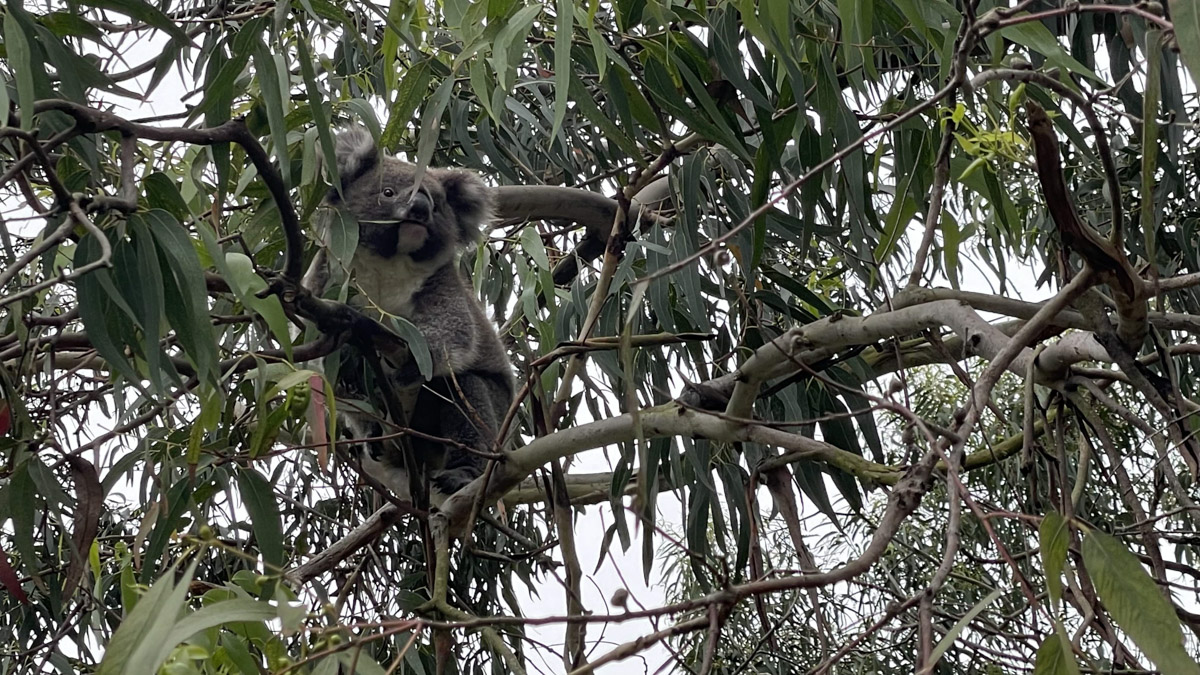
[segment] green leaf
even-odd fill
[[[548,256],[541,238],[536,228],[532,227],[525,227],[520,234],[521,250],[532,258],[538,268],[544,270],[550,269],[550,264]]]
[[[1064,70],[1073,72],[1096,81],[1101,81],[1092,70],[1072,57],[1045,25],[1036,21],[1028,21],[1002,28],[997,34],[1016,43],[1029,48],[1045,56],[1048,62]],[[1022,12],[1016,16],[1022,16],[1027,13]]]
[[[611,115],[603,111],[596,103],[591,92],[587,88],[582,79],[573,72],[570,86],[573,102],[577,108],[587,119],[598,127],[604,138],[616,144],[625,152],[634,157],[640,157],[642,153],[634,140],[620,127],[612,120]]]
[[[293,635],[299,632],[307,615],[304,605],[295,601],[295,597],[289,594],[286,588],[282,586],[275,586],[274,597],[278,610],[282,632],[286,635]]]
[[[231,42],[231,57],[224,61],[214,58],[207,72],[203,99],[189,114],[189,120],[197,119],[203,113],[206,117],[206,122],[211,125],[227,121],[238,79],[246,70],[247,64],[261,42],[259,37],[269,21],[264,15],[252,19],[239,28]],[[255,70],[262,76],[261,66]],[[214,73],[213,66],[219,66]],[[216,51],[214,56],[222,52]]]
[[[422,121],[417,150],[416,164],[422,168],[427,168],[432,157],[440,135],[438,131],[442,117],[451,97],[455,77],[448,76],[438,87],[426,105],[422,115]]]
[[[1170,0],[1169,4],[1171,16],[1182,59],[1191,73],[1194,83],[1200,84],[1200,4],[1192,0]]]
[[[140,387],[140,380],[125,354],[123,346],[124,336],[134,334],[134,328],[127,318],[128,307],[123,311],[117,311],[116,306],[119,296],[114,300],[113,296],[116,292],[113,286],[108,269],[99,268],[76,280],[79,314],[90,341],[107,365],[131,383]],[[100,247],[94,236],[89,234],[80,241],[75,250],[74,263],[80,267],[99,259]]]
[[[340,193],[341,183],[338,173],[331,126],[324,105],[324,98],[317,82],[312,56],[307,45],[307,37],[297,41],[298,55],[302,75],[309,97],[308,103],[312,114],[314,125],[317,131],[324,161],[324,167],[329,174],[330,182]]]
[[[185,32],[173,21],[159,9],[147,3],[136,0],[82,0],[82,4],[117,12],[161,30],[167,33],[182,46],[187,44],[189,40]]]
[[[183,515],[190,505],[193,488],[193,481],[186,477],[181,479],[167,491],[165,500],[167,509],[166,514],[158,517],[143,553],[144,562],[141,572],[141,582],[148,583],[160,566],[160,557],[170,537],[175,531]]]
[[[766,203],[772,174],[772,156],[779,156],[765,143],[760,146],[755,154],[750,199],[750,206],[757,209]],[[767,219],[765,213],[754,221],[752,234],[753,238],[753,246],[749,273],[756,274],[762,260],[766,245]]]
[[[285,187],[290,188],[292,183],[287,138],[286,107],[284,93],[287,89],[280,80],[279,70],[276,65],[276,55],[272,54],[266,44],[260,40],[255,47],[253,56],[255,72],[258,77],[276,160],[279,164]]]
[[[122,561],[120,575],[120,584],[121,606],[123,610],[124,616],[128,617],[136,605],[140,598],[138,587],[132,562],[132,557],[127,554],[126,559]]]
[[[872,28],[873,0],[838,0],[838,15],[841,22],[841,31],[846,48],[842,53],[845,71],[855,81],[860,84],[863,80],[863,67],[871,67],[871,62],[866,60],[866,47],[872,40]],[[780,18],[785,20],[771,22],[771,26],[777,30],[782,26],[791,25],[786,16]],[[775,7],[787,5],[781,3],[773,3]],[[764,7],[771,7],[772,3],[766,3]]]
[[[188,446],[186,460],[189,466],[194,466],[198,464],[203,444],[204,435],[215,428],[223,410],[223,402],[220,388],[210,387],[209,391],[200,393],[200,414],[193,420],[189,434]]]
[[[29,33],[19,18],[24,12],[20,3],[10,0],[4,20],[4,29],[5,45],[9,65],[13,71],[16,82],[21,128],[27,131],[33,128],[34,103],[36,99],[33,59]]]
[[[944,244],[943,250],[944,260],[944,272],[949,278],[953,288],[959,288],[959,270],[960,248],[963,237],[956,220],[950,213],[943,212],[941,219],[941,226]]]
[[[401,135],[426,94],[432,74],[429,60],[421,60],[410,67],[401,80],[397,88],[396,98],[390,110],[388,122],[381,135],[380,144],[383,149],[393,149],[398,145]]]
[[[929,659],[929,663],[937,663],[943,655],[972,620],[998,598],[1003,594],[1004,589],[996,588],[967,612],[947,633],[938,643],[932,651]]]
[[[272,404],[274,393],[265,393],[257,401],[258,420],[249,443],[248,452],[251,458],[258,457],[274,443],[282,426],[289,416],[289,410],[286,399],[283,404]],[[286,397],[290,399],[291,393]]]
[[[166,211],[178,221],[185,221],[190,215],[189,206],[180,193],[176,181],[161,172],[155,172],[146,176],[141,182],[146,195],[146,200],[151,209],[161,209]]]
[[[1154,194],[1156,182],[1155,177],[1159,147],[1159,128],[1157,120],[1161,95],[1161,68],[1163,57],[1161,33],[1157,30],[1151,30],[1146,33],[1147,57],[1147,70],[1143,104],[1142,149],[1140,200],[1140,225],[1143,232],[1146,249],[1146,258],[1153,263],[1157,258],[1157,223]]]
[[[209,317],[206,285],[196,249],[181,223],[163,210],[153,210],[146,213],[131,215],[130,221],[144,222],[144,227],[151,232],[157,245],[163,268],[166,272],[163,277],[166,300],[165,312],[170,325],[174,329],[185,354],[191,358],[200,376],[215,385],[217,376],[217,353],[215,336]]]
[[[433,365],[431,354],[426,340],[418,328],[406,319],[398,316],[390,317],[391,327],[403,338],[407,345],[412,357],[416,362],[420,373],[427,380],[432,379]]]
[[[381,42],[380,51],[382,58],[384,79],[383,77],[384,88],[381,93],[385,101],[390,100],[390,92],[395,88],[397,79],[397,70],[394,66],[399,52],[401,37],[393,27],[398,27],[407,9],[411,3],[406,0],[391,0],[388,10]]]
[[[553,122],[550,143],[557,136],[564,120],[569,99],[569,88],[571,77],[571,50],[573,42],[574,8],[575,3],[571,0],[558,0],[556,7],[556,23],[554,40],[555,96],[553,111]]]
[[[491,53],[492,65],[497,77],[500,89],[507,93],[512,89],[516,65],[511,57],[512,48],[521,40],[519,47],[523,48],[523,42],[528,36],[534,21],[542,12],[544,7],[542,3],[535,3],[521,9],[508,19],[497,34],[492,46]],[[485,92],[476,92],[481,98],[485,97]]]
[[[1037,651],[1034,666],[1034,675],[1079,675],[1078,667],[1072,655],[1070,644],[1059,628],[1047,636]]]
[[[353,653],[343,652],[338,656],[343,666],[342,672],[349,673],[353,673],[357,675],[387,675],[387,671],[364,652],[361,649]]]
[[[1048,592],[1053,603],[1057,604],[1061,598],[1061,577],[1068,551],[1070,532],[1068,524],[1058,512],[1050,511],[1043,519],[1039,529],[1040,545]]]
[[[338,207],[326,209],[325,224],[327,229],[329,262],[331,266],[336,266],[340,275],[348,274],[353,255],[357,247],[360,231],[358,222],[348,210],[339,205]]]
[[[291,342],[288,331],[289,323],[286,315],[277,297],[273,296],[262,298],[257,297],[257,293],[267,288],[266,282],[255,273],[253,261],[242,253],[232,252],[226,254],[225,260],[231,276],[227,280],[235,294],[246,307],[263,317],[272,332],[283,347],[289,359],[291,359]]]
[[[154,673],[169,653],[169,647],[159,660],[155,658],[175,623],[175,618],[183,607],[190,582],[197,562],[193,562],[176,584],[174,567],[166,571],[150,588],[117,629],[105,649],[104,657],[97,671],[97,675],[119,675],[125,673]]]
[[[714,36],[712,57],[720,70],[720,75],[731,83],[757,107],[763,110],[772,110],[774,106],[762,92],[750,82],[745,73],[744,61],[745,57],[739,46],[742,27],[736,12],[731,7],[714,16],[713,27]]]
[[[281,570],[285,560],[283,537],[280,515],[276,498],[270,483],[260,474],[252,468],[238,468],[237,479],[240,493],[252,523],[258,546],[269,572]]]
[[[375,140],[381,137],[382,130],[373,108],[363,99],[356,98],[344,102],[345,106],[353,111],[360,122],[367,127]]]
[[[160,345],[163,329],[163,318],[165,314],[165,296],[163,276],[153,238],[143,220],[135,215],[128,220],[128,226],[132,236],[131,241],[136,257],[136,267],[129,265],[119,265],[114,268],[118,281],[125,281],[126,295],[138,301],[134,306],[143,332],[144,354],[148,364],[149,378],[157,392],[166,393],[162,378],[164,368],[168,365]],[[130,279],[125,275],[136,270],[136,279]]]
[[[37,20],[45,26],[58,37],[78,37],[87,38],[99,42],[103,40],[103,33],[95,26],[75,12],[56,11],[40,16]]]
[[[1083,559],[1100,598],[1119,627],[1129,635],[1140,649],[1165,673],[1176,675],[1200,675],[1200,669],[1185,650],[1178,618],[1158,586],[1144,570],[1136,557],[1115,538],[1102,532],[1092,530],[1084,540],[1082,547]]]
[[[651,86],[652,95],[696,130],[712,140],[720,142],[748,163],[753,159],[742,141],[732,130],[705,89],[704,84],[678,55],[673,53],[671,64],[687,84],[690,93],[700,105],[700,109],[694,109],[685,102],[664,66],[657,60],[652,60],[647,64],[646,77]]]
[[[146,650],[144,655],[139,653],[139,660],[145,670],[131,669],[125,672],[155,672],[177,646],[198,633],[213,627],[226,624],[253,621],[268,621],[277,617],[277,612],[270,604],[246,598],[235,598],[205,606],[172,624],[168,624],[169,629],[153,650]]]
[[[30,457],[27,461],[20,463],[12,473],[6,494],[6,503],[0,502],[12,519],[16,547],[22,558],[20,566],[29,571],[35,570],[40,567],[39,561],[34,544],[35,511],[39,511],[43,501],[38,499],[35,486],[30,473],[30,463],[41,461],[35,457]]]
[[[258,661],[251,653],[248,644],[251,638],[241,635],[236,635],[224,630],[220,637],[220,642],[230,660],[243,675],[260,675],[261,672]],[[279,6],[286,6],[283,2]]]
[[[287,371],[274,383],[269,391],[269,395],[273,397],[281,393],[302,385],[307,385],[312,377],[319,377],[322,375],[314,370],[301,369]],[[278,364],[286,367],[291,364]]]

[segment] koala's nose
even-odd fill
[[[408,205],[405,217],[406,220],[422,223],[429,223],[433,209],[432,199],[426,190],[422,189],[418,189],[412,196]]]

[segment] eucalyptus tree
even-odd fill
[[[181,673],[590,672],[619,661],[695,673],[1198,672],[1200,570],[1196,561],[1196,332],[1200,329],[1195,74],[1200,72],[1200,10],[1193,3],[951,0],[472,2],[85,0],[4,5],[0,133],[0,586],[0,671]],[[327,207],[338,126],[366,125],[384,150],[420,165],[475,169],[494,188],[495,224],[461,263],[500,328],[521,388],[484,476],[436,508],[399,501],[362,469],[337,430],[337,370],[347,358],[373,364],[383,348],[429,357],[423,337],[403,320],[369,318],[352,278],[316,295],[300,279],[317,250],[345,262],[358,230]],[[583,543],[620,566],[603,577],[579,554]],[[544,612],[529,594],[560,597],[565,614]],[[632,625],[635,639],[612,645],[605,632]],[[661,598],[621,588],[640,575]]]

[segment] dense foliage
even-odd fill
[[[0,673],[589,672],[605,665],[704,673],[1036,673],[1129,672],[1200,673],[1200,562],[1195,548],[1200,277],[1196,80],[1200,67],[1200,8],[1193,3],[956,0],[428,2],[108,0],[9,3],[3,9],[0,168]],[[369,354],[389,326],[351,335],[332,308],[356,293],[351,283],[313,304],[299,278],[318,247],[337,127],[363,123],[386,150],[422,165],[473,168],[495,187],[496,227],[461,261],[504,338],[523,390],[510,418],[515,442],[480,480],[431,513],[389,501],[331,436],[334,364],[346,354]],[[352,252],[357,230],[350,223],[325,241],[335,256]],[[640,598],[620,586],[661,577],[663,598]],[[595,543],[621,575],[578,554]],[[614,645],[605,631],[633,625],[636,639]],[[538,609],[555,594],[565,615]]]

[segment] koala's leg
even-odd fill
[[[367,414],[350,412],[339,414],[339,435],[348,440],[361,440],[349,446],[349,451],[357,457],[363,472],[378,481],[393,492],[402,501],[412,501],[408,474],[397,451],[388,440],[370,440],[385,435],[386,431],[380,422]]]
[[[488,460],[477,452],[490,453],[494,450],[494,440],[511,401],[511,391],[505,381],[493,375],[468,372],[445,378],[437,378],[422,389],[417,401],[412,419],[414,429],[453,442],[445,443],[414,439],[414,448],[430,468],[430,480],[434,491],[445,497],[458,491],[483,474]]]

